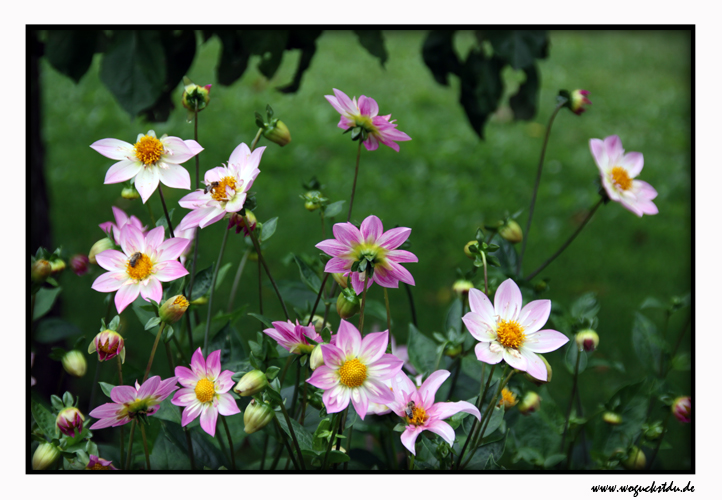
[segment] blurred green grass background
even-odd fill
[[[562,110],[553,128],[525,258],[527,275],[563,243],[598,198],[595,181],[599,174],[588,148],[589,139],[618,134],[626,150],[643,152],[646,165],[640,177],[657,188],[659,215],[638,218],[615,202],[601,208],[571,247],[539,276],[551,280],[546,298],[568,305],[582,293],[594,290],[600,302],[598,356],[624,362],[626,372],[585,373],[580,379],[582,398],[590,411],[624,383],[642,378],[630,340],[634,312],[648,295],[665,300],[691,291],[691,40],[689,32],[615,31],[552,31],[549,58],[540,63],[541,83],[538,114],[532,122],[511,122],[507,102],[485,128],[486,140],[480,141],[469,125],[458,100],[460,82],[453,76],[449,88],[437,84],[424,64],[420,50],[426,31],[383,31],[389,56],[385,69],[361,47],[352,31],[326,31],[318,40],[318,50],[297,94],[284,95],[273,89],[291,80],[299,54],[287,53],[278,73],[269,82],[254,68],[259,59],[253,57],[244,76],[231,87],[213,86],[210,106],[200,114],[201,172],[224,163],[239,142],[250,143],[256,131],[253,111],[263,112],[267,102],[291,130],[293,141],[284,148],[268,143],[253,190],[257,192],[259,221],[278,216],[278,229],[265,254],[276,279],[298,279],[296,265],[283,266],[280,259],[291,252],[313,256],[322,234],[318,214],[303,210],[301,183],[316,175],[326,186],[324,193],[333,201],[350,199],[356,145],[336,127],[338,115],[322,96],[337,88],[352,96],[367,95],[378,101],[381,114],[389,114],[414,140],[402,143],[399,154],[384,146],[373,152],[363,150],[352,221],[359,222],[372,213],[382,219],[386,229],[399,225],[411,227],[412,249],[420,263],[406,265],[417,281],[414,290],[420,330],[427,334],[442,328],[456,268],[470,269],[462,248],[480,226],[523,208],[519,223],[525,226],[544,129],[560,88],[589,90],[593,105],[581,118]],[[97,225],[112,218],[112,204],[150,223],[141,201],[129,202],[120,197],[121,186],[102,184],[111,161],[91,150],[89,144],[109,136],[133,143],[138,133],[153,129],[159,134],[193,138],[193,127],[179,103],[168,122],[149,124],[131,120],[99,80],[99,55],[78,86],[42,61],[43,127],[54,244],[64,246],[66,256],[86,252],[103,235]],[[90,289],[98,270],[81,278],[67,271],[61,278],[64,318],[76,324],[88,338],[96,332],[105,313],[104,295]],[[213,83],[221,44],[214,38],[200,46],[188,76],[197,84]],[[668,467],[689,467],[689,427],[671,432],[674,450],[662,450],[658,459]],[[129,358],[142,357],[152,342],[129,307],[122,315],[128,323]],[[556,377],[548,389],[556,401],[567,402],[572,378],[563,370],[563,349],[548,356]],[[225,223],[202,230],[199,270],[215,261]],[[410,316],[404,290],[389,290],[396,335],[403,342]],[[255,264],[246,269],[235,304],[258,310]],[[224,261],[234,263],[220,291],[218,303],[224,305],[244,245],[241,237],[230,237]],[[271,288],[264,289],[265,314],[277,321],[283,317]],[[672,386],[687,394],[691,390],[689,372],[674,372],[668,377]],[[463,58],[474,40],[471,31],[456,36],[457,52]],[[249,317],[235,324],[246,339],[255,334],[259,323]],[[676,336],[690,313],[688,309],[672,318],[669,336]],[[507,69],[505,99],[515,91],[521,76]],[[186,192],[165,188],[166,199],[172,207]],[[156,217],[163,212],[156,194],[150,202]],[[382,289],[373,287],[369,298],[383,301]],[[186,211],[178,207],[173,220],[177,224]],[[661,313],[645,312],[661,326]],[[460,389],[461,395],[474,393],[477,386]],[[689,334],[679,350],[689,350]],[[89,356],[90,376],[96,362]],[[193,175],[193,161],[185,165]]]

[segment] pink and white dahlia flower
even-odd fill
[[[89,429],[99,429],[109,427],[115,427],[126,424],[136,417],[151,415],[157,412],[160,406],[160,402],[167,398],[178,386],[176,385],[177,377],[173,377],[163,380],[158,376],[152,376],[140,386],[136,380],[135,387],[129,386],[116,386],[111,391],[111,398],[114,403],[106,403],[96,408],[90,412],[88,416],[99,419]]]
[[[309,344],[307,338],[319,343],[323,342],[322,338],[316,331],[314,325],[306,326],[300,325],[297,319],[295,326],[289,319],[285,322],[278,321],[272,323],[274,328],[264,330],[265,334],[277,341],[277,343],[292,354],[309,354],[314,349],[314,345]]]
[[[644,214],[653,215],[658,213],[658,209],[652,201],[657,195],[656,190],[646,182],[634,179],[642,170],[644,162],[642,153],[632,152],[625,154],[621,141],[617,135],[607,137],[603,140],[597,139],[590,139],[590,149],[601,174],[601,180],[605,190],[610,199],[617,202],[641,218]]]
[[[328,239],[315,246],[332,257],[325,266],[325,273],[343,273],[344,277],[350,275],[354,291],[358,294],[362,294],[364,287],[364,279],[368,276],[367,289],[375,282],[385,288],[398,288],[399,281],[413,285],[415,284],[413,277],[400,263],[418,262],[418,258],[410,251],[396,249],[409,238],[411,229],[404,227],[395,228],[385,232],[379,218],[372,215],[363,221],[359,230],[350,222],[334,224],[333,229],[334,239]]]
[[[172,238],[164,241],[164,227],[156,227],[145,235],[133,225],[127,224],[120,230],[120,244],[122,252],[110,248],[96,255],[96,259],[99,266],[109,271],[96,279],[92,286],[94,290],[106,293],[117,291],[114,299],[119,314],[140,295],[147,301],[153,300],[157,303],[161,301],[163,292],[161,282],[172,281],[188,274],[187,270],[176,260],[190,243],[190,239]]]
[[[246,200],[248,191],[261,171],[258,169],[265,147],[258,147],[252,153],[246,143],[242,143],[232,152],[227,166],[216,167],[206,172],[204,178],[206,188],[202,190],[197,190],[185,196],[179,202],[179,206],[193,210],[181,220],[178,229],[182,231],[190,228],[197,227],[203,228],[220,220],[227,214],[238,212],[242,209]]]
[[[112,461],[106,460],[94,455],[89,455],[89,462],[85,469],[86,470],[119,470],[114,466],[112,465]]]
[[[148,200],[160,182],[172,188],[190,189],[190,174],[180,165],[201,152],[203,148],[194,140],[183,140],[165,135],[158,139],[154,131],[150,130],[147,134],[139,134],[134,145],[117,139],[105,139],[94,142],[90,147],[104,156],[119,162],[110,167],[106,175],[104,184],[113,184],[123,182],[135,177],[134,184],[144,203]]]
[[[235,383],[231,378],[234,372],[227,370],[221,372],[221,350],[214,351],[205,360],[199,347],[192,356],[190,368],[179,366],[175,368],[175,374],[182,387],[174,396],[171,402],[177,406],[184,406],[181,425],[185,427],[200,415],[200,427],[211,436],[215,435],[218,414],[228,416],[241,413],[232,395],[228,393]]]
[[[324,390],[322,399],[328,413],[336,413],[345,409],[351,400],[359,417],[363,420],[367,412],[369,403],[388,404],[394,400],[393,393],[385,382],[392,378],[401,370],[403,363],[399,358],[385,352],[388,345],[388,331],[369,334],[362,338],[358,330],[351,323],[341,320],[336,339],[336,345],[327,344],[321,346],[324,361],[324,365],[318,366],[307,382]]]
[[[451,426],[443,420],[459,412],[463,412],[474,415],[478,420],[482,419],[480,413],[476,407],[470,403],[462,401],[457,403],[447,402],[434,403],[437,390],[450,375],[448,370],[437,370],[430,375],[419,388],[402,372],[393,381],[393,391],[395,399],[389,406],[393,412],[404,419],[407,425],[406,429],[401,436],[401,443],[415,456],[415,442],[422,431],[427,430],[435,433],[442,437],[449,445],[453,445],[455,438],[455,433]]]
[[[540,330],[548,320],[551,309],[551,300],[540,300],[532,301],[522,308],[522,297],[520,289],[512,279],[508,279],[499,286],[495,295],[493,305],[484,293],[476,289],[471,289],[469,293],[469,302],[471,311],[462,318],[471,335],[480,341],[474,349],[479,360],[491,364],[497,364],[503,359],[510,366],[521,371],[525,371],[538,380],[548,380],[546,365],[535,353],[545,353],[553,351],[567,343],[569,339],[563,334],[554,330]]]
[[[112,207],[113,215],[114,213],[115,222],[110,221],[102,223],[99,226],[106,234],[111,235],[117,245],[120,245],[120,231],[125,225],[129,224],[135,227],[141,231],[141,233],[145,234],[147,230],[147,226],[143,226],[140,220],[133,215],[129,216],[122,210],[116,207]]]
[[[395,141],[407,141],[412,140],[407,134],[397,129],[397,125],[394,120],[390,120],[391,115],[378,116],[379,108],[375,100],[362,95],[357,101],[355,97],[351,100],[346,94],[339,90],[333,88],[334,96],[326,95],[325,97],[328,101],[342,116],[337,126],[345,130],[360,127],[367,133],[367,138],[363,143],[368,151],[377,150],[379,142],[388,146],[398,152],[399,148]]]

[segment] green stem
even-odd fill
[[[259,129],[256,134],[250,148],[250,151],[253,152],[256,147],[257,143],[258,142],[263,131],[263,128],[259,128]]]
[[[687,330],[691,323],[691,315],[688,320],[680,334],[677,340],[674,348],[671,354],[670,359],[670,365],[667,369],[665,373],[663,378],[666,378],[666,375],[670,372],[672,366],[671,362],[674,358],[684,336]]]
[[[412,471],[414,470],[415,455],[414,455],[410,453],[409,456],[409,470]]]
[[[129,439],[129,445],[127,454],[126,459],[125,470],[130,470],[133,442],[134,432],[137,420],[133,419],[131,426],[130,434]]]
[[[355,168],[355,172],[350,201],[348,214],[347,218],[347,222],[349,222],[351,218],[352,211],[355,193],[358,174],[358,170],[360,158],[361,148],[362,143],[360,139],[359,141],[357,155]]]
[[[601,198],[590,211],[587,216],[570,238],[549,258],[538,268],[525,278],[523,279],[527,281],[532,279],[563,252],[571,243],[587,224],[597,209],[601,206],[605,199]]]
[[[360,308],[359,331],[363,338],[364,315],[365,304],[366,300],[367,284],[368,280],[367,275],[364,275],[364,285],[361,304]]]
[[[388,293],[388,289],[384,286],[384,296],[386,309],[387,321],[387,329],[390,336],[391,330],[391,322],[390,309]]]
[[[566,437],[574,399],[576,394],[578,378],[579,368],[581,356],[581,350],[578,350],[577,353],[577,359],[576,359],[572,390],[567,411],[563,434],[561,443],[560,452],[564,453]],[[569,452],[571,454],[571,448]]]
[[[151,470],[151,466],[150,462],[146,436],[144,426],[141,422],[140,427],[141,431],[144,450],[146,461],[146,470],[150,471]]]
[[[159,182],[158,187],[158,192],[160,196],[161,201],[169,231],[170,237],[174,239],[174,231],[164,197],[161,184]]]
[[[291,413],[295,418],[296,412],[296,408],[298,392],[300,380],[301,370],[301,362],[297,362],[297,367],[293,393],[292,398],[292,402]]]
[[[348,435],[346,443],[347,443],[346,450],[346,454],[350,454],[352,439],[353,429],[353,425],[351,425],[348,430]],[[344,462],[343,466],[343,470],[346,471],[348,467],[348,462]]]
[[[200,176],[200,172],[199,154],[195,154],[195,165],[196,169],[195,184],[195,188],[199,190]],[[198,104],[196,101],[195,105],[194,135],[194,140],[198,143]]]
[[[120,457],[124,456],[124,426],[120,426]],[[117,362],[119,381],[119,385],[123,385],[122,369],[122,365],[121,361],[120,356],[116,356]]]
[[[484,385],[484,364],[482,364],[482,371],[480,383],[480,391],[477,402],[477,408],[480,412],[482,404],[491,382],[497,364],[493,365],[485,386]],[[469,444],[472,440],[478,425],[481,425],[481,420],[473,421],[472,427],[470,430],[465,443],[459,455],[457,463],[457,471],[461,466],[461,461]]]
[[[665,435],[667,429],[667,425],[669,418],[672,413],[669,411],[663,422],[663,427],[662,432],[658,439],[658,441],[651,457],[647,466],[647,470],[651,470]]]
[[[225,429],[227,438],[228,440],[231,459],[232,465],[233,470],[236,470],[236,466],[234,446],[232,440],[229,428],[224,415],[220,415],[220,417]]]
[[[204,339],[204,346],[203,350],[207,356],[208,340],[211,322],[212,312],[212,307],[215,289],[216,280],[221,264],[228,236],[229,230],[225,229],[217,262],[214,271],[211,284],[208,305],[207,319],[205,328]]]
[[[290,418],[283,402],[280,406],[285,420],[287,425],[295,448],[301,465],[301,470],[305,470],[305,463],[293,426]]]
[[[488,297],[489,293],[488,285],[487,272],[487,264],[486,255],[482,250],[481,255],[483,263],[484,281],[485,293]]]
[[[198,258],[199,238],[200,229],[196,227],[194,234],[194,254],[190,274],[190,281],[187,290],[187,299],[190,303],[193,300],[192,295],[196,272],[196,266]],[[186,316],[186,322],[188,334],[189,350],[192,356],[193,351],[192,328],[190,316],[190,310]],[[197,160],[198,155],[196,155]]]
[[[304,379],[302,403],[301,409],[301,413],[299,423],[303,426],[305,418],[306,409],[307,403],[307,392],[308,384],[305,383],[305,381],[308,377],[309,364],[307,363],[304,370]]]
[[[157,347],[163,331],[166,325],[164,322],[161,322],[149,359],[145,373],[143,378],[142,383],[146,381],[150,372]]]
[[[317,296],[316,300],[309,316],[310,320],[310,325],[313,321],[313,317],[316,311],[322,295],[325,289],[325,285],[330,274],[328,273],[324,273],[324,278],[320,286]]]
[[[532,220],[536,200],[542,172],[544,159],[553,122],[560,109],[566,104],[567,100],[565,99],[558,103],[551,116],[548,123],[538,165],[536,178],[525,231],[522,243],[522,247],[517,264],[516,274],[519,275],[521,272],[521,266],[525,252],[527,242]]]
[[[283,309],[286,319],[287,320],[291,320],[287,310],[281,294],[277,286],[275,281],[272,276],[263,256],[261,250],[260,245],[255,235],[255,231],[249,231],[250,236],[252,240],[254,247],[258,255],[259,262],[263,265],[265,272],[271,283],[274,289]],[[246,227],[250,228],[251,226],[250,222],[247,217],[245,217]]]
[[[262,286],[262,265],[260,261],[260,259],[257,263],[258,273],[258,288],[259,308],[259,312],[262,316],[263,314],[263,309]]]
[[[326,470],[327,462],[329,454],[333,446],[334,441],[337,434],[338,426],[338,421],[340,417],[341,413],[337,413],[333,415],[331,423],[332,434],[328,444],[326,452],[324,456],[324,460],[323,461],[321,470]]]
[[[88,414],[92,410],[96,394],[96,389],[99,384],[99,375],[101,364],[99,357],[96,363],[95,373],[89,401],[89,407]],[[60,385],[63,380],[61,376],[57,392],[60,393]]]
[[[238,286],[248,258],[250,254],[250,250],[246,250],[243,255],[239,264],[234,280],[229,298],[227,309],[229,313],[232,311],[232,306],[234,301]]]
[[[292,461],[296,470],[300,470],[296,459],[285,435],[285,433],[281,427],[279,422],[277,416],[274,415],[274,421],[277,427],[277,430],[280,436],[282,441],[285,446]],[[290,424],[289,427],[290,429]]]
[[[404,283],[404,287],[405,287],[409,302],[411,315],[412,317],[412,322],[414,326],[418,327],[414,302],[412,292],[410,286],[406,283]]]

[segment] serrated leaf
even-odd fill
[[[483,128],[490,115],[496,110],[503,91],[503,85],[501,77],[503,62],[497,58],[487,59],[481,50],[473,49],[468,55],[461,69],[461,92],[460,101],[469,120],[475,132],[483,139]]]
[[[290,418],[292,427],[299,445],[302,450],[314,450],[313,443],[313,435],[303,427],[294,419]],[[281,412],[276,412],[276,416],[281,427],[288,436],[290,441],[291,437],[286,420]]]
[[[343,210],[343,206],[346,200],[341,200],[327,205],[323,215],[328,218],[332,218],[338,215]]]
[[[656,326],[647,318],[636,311],[632,331],[632,344],[639,360],[645,368],[652,372],[658,372],[660,360],[662,353],[662,342],[658,335]]]
[[[210,266],[196,273],[196,275],[194,280],[192,293],[190,296],[193,299],[197,299],[205,295],[210,290],[215,263]],[[186,289],[186,298],[190,295]]]
[[[579,365],[579,369],[578,373],[582,373],[586,368],[588,360],[587,352],[580,351],[577,345],[574,341],[569,342],[565,357],[565,363],[566,367],[570,374],[573,374],[575,370],[577,360],[577,356],[580,356]]]
[[[276,231],[277,227],[278,216],[270,219],[264,223],[261,230],[260,241],[264,242],[270,239]]]
[[[62,289],[60,286],[55,288],[42,288],[35,294],[35,303],[33,311],[33,319],[34,321],[40,318],[49,312]]]
[[[321,286],[321,281],[314,271],[307,265],[304,261],[294,254],[293,257],[299,269],[301,279],[306,286],[315,293],[318,294]]]
[[[31,400],[31,411],[34,419],[39,427],[43,432],[47,440],[50,441],[58,437],[58,431],[56,425],[56,419],[50,411],[34,400]]]

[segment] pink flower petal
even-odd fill
[[[538,331],[531,335],[527,335],[524,341],[523,347],[528,350],[539,353],[547,353],[555,350],[566,344],[569,340],[565,335],[555,330],[548,329]]]
[[[324,390],[329,390],[335,387],[339,384],[339,376],[337,370],[331,368],[325,365],[322,365],[317,367],[312,376],[306,381],[310,384]],[[325,362],[325,355],[324,360]]]
[[[240,413],[241,411],[238,407],[236,401],[231,394],[226,393],[218,395],[218,401],[217,410],[221,415],[228,416]]]
[[[156,277],[151,277],[145,285],[140,284],[140,293],[141,297],[147,301],[154,301],[158,303],[162,301],[163,290],[160,282]]]
[[[357,105],[343,92],[337,89],[333,89],[334,94],[337,100],[338,104],[343,111],[338,111],[342,114],[354,115],[359,113]]]
[[[221,369],[220,356],[221,358],[221,350],[216,350],[209,354],[206,361],[206,372],[209,379],[214,380],[220,375]]]
[[[229,163],[234,164],[245,164],[250,156],[251,154],[250,148],[244,143],[240,143],[233,151],[230,156]]]
[[[165,236],[165,230],[163,226],[158,226],[149,231],[145,236],[145,247],[143,250],[144,253],[149,253],[153,250],[155,250],[163,243]]]
[[[107,172],[104,180],[104,184],[113,184],[127,181],[137,175],[143,168],[140,162],[128,160],[123,160],[111,166]]]
[[[481,342],[476,345],[475,349],[475,353],[478,360],[490,364],[496,364],[500,362],[503,358],[503,349],[498,349],[494,351],[490,350],[492,345],[499,345],[495,344],[486,342]]]
[[[115,386],[111,391],[111,399],[116,403],[128,403],[132,402],[136,399],[137,395],[136,389],[130,386]]]
[[[613,135],[605,138],[604,141],[604,145],[606,152],[608,158],[611,163],[615,163],[621,160],[624,150],[622,147],[622,143],[620,139],[617,135]]]
[[[329,255],[333,257],[338,257],[344,255],[350,251],[349,247],[339,242],[334,239],[327,239],[317,244],[316,247]]]
[[[363,142],[364,147],[369,151],[374,151],[374,150],[378,149],[378,138],[373,135],[369,135],[367,140]],[[398,146],[395,147],[397,148],[392,148],[397,150],[398,152]]]
[[[206,372],[207,374],[206,366],[205,357],[204,359],[200,346],[194,353],[191,360],[191,368],[196,375],[199,379],[206,378]]]
[[[176,392],[171,401],[171,403],[177,406],[187,406],[198,400],[194,388],[181,388]]]
[[[200,418],[200,424],[202,429],[206,432],[213,437],[215,436],[216,426],[218,415],[218,410],[212,405],[205,405],[201,413]]]
[[[488,297],[481,291],[473,287],[469,292],[469,304],[471,311],[478,315],[481,322],[491,326],[496,326],[496,321],[494,307]]]
[[[447,423],[439,420],[432,422],[424,429],[435,433],[442,437],[449,445],[453,445],[455,438],[455,434],[453,428]]]
[[[502,353],[503,357],[507,364],[516,369],[522,371],[527,371],[527,360],[518,350],[514,349],[504,349]]]
[[[643,154],[638,152],[632,152],[625,154],[619,165],[624,168],[627,172],[630,178],[634,178],[638,176],[641,171],[642,171],[644,163]]]
[[[91,286],[92,289],[103,293],[107,293],[114,292],[121,288],[127,279],[123,274],[115,272],[108,272],[98,277]]]
[[[204,150],[204,148],[200,146],[200,144],[194,140],[184,140],[184,142],[186,146],[191,152],[194,156],[198,154]]]
[[[430,417],[432,414],[436,419],[443,420],[452,416],[460,412],[464,412],[475,416],[480,422],[481,418],[481,415],[478,409],[473,404],[463,401],[458,402],[444,402],[436,403],[433,407],[433,413],[430,413]]]
[[[532,301],[522,308],[519,317],[518,322],[524,329],[524,334],[528,335],[537,331],[545,325],[549,317],[551,310],[551,300],[540,300]]]
[[[388,344],[389,333],[387,329],[385,332],[370,333],[362,338],[360,351],[358,355],[361,360],[366,364],[371,364],[380,359],[383,354],[385,354]]]
[[[363,386],[357,390],[351,391],[351,400],[358,416],[364,421],[368,408],[369,402],[368,394],[363,390]]]
[[[128,257],[132,256],[134,253],[139,252],[143,253],[145,250],[145,238],[142,232],[137,228],[128,224],[121,228],[119,239],[120,239],[120,244],[123,251]]]
[[[391,250],[386,255],[387,259],[397,263],[414,263],[418,262],[418,257],[412,253],[408,251],[404,250]]]
[[[397,357],[391,354],[383,354],[380,358],[371,365],[367,365],[367,377],[379,380],[390,380],[400,372],[403,365],[403,361]]]
[[[94,142],[90,147],[105,157],[116,160],[123,160],[129,157],[134,157],[134,149],[132,144],[117,139],[107,138],[109,139],[104,139]]]
[[[172,260],[170,261],[166,261],[162,263],[162,268],[160,264],[156,266],[155,277],[159,280],[165,282],[173,281],[181,277],[189,274],[189,272],[183,265],[176,261]]]
[[[344,354],[349,355],[358,356],[361,346],[361,335],[354,325],[342,319],[340,323],[336,345]]]
[[[483,342],[490,342],[496,339],[496,334],[494,330],[495,325],[490,325],[481,320],[481,316],[474,312],[470,312],[462,317],[462,320],[466,326],[470,334],[476,339]]]
[[[401,265],[391,261],[387,261],[387,262],[391,268],[392,276],[402,282],[406,283],[410,285],[415,285],[414,279],[410,272]]]
[[[337,413],[343,410],[348,406],[350,399],[350,391],[338,384],[336,387],[330,390],[326,390],[323,394],[322,399],[328,413]]]
[[[186,144],[183,140],[177,137],[167,137],[161,141],[168,152],[162,156],[162,161],[167,164],[181,164],[187,161],[195,155]]]
[[[231,377],[235,374],[229,370],[224,370],[216,379],[215,384],[217,393],[225,393],[229,391],[235,384]]]
[[[191,244],[192,240],[184,238],[176,237],[164,241],[161,245],[157,247],[158,257],[161,260],[168,261],[177,259]]]
[[[159,168],[159,180],[165,185],[172,188],[189,190],[191,187],[191,180],[188,171],[182,166],[170,163],[166,163],[164,168]]]
[[[543,361],[532,351],[522,346],[520,350],[521,356],[525,359],[527,367],[526,370],[532,377],[542,381],[547,380],[547,368]]]
[[[599,139],[590,139],[589,144],[592,154],[598,167],[602,172],[606,172],[607,162],[607,157],[603,141]]]
[[[373,99],[363,95],[359,97],[358,103],[358,107],[361,115],[367,116],[372,118],[378,116],[379,108],[377,102]]]
[[[125,285],[118,289],[115,296],[115,303],[117,310],[119,314],[129,305],[137,298],[140,292],[140,284],[128,284],[130,285]]]
[[[419,426],[418,427],[408,426],[402,434],[400,438],[403,445],[415,456],[415,444],[416,440],[419,435],[424,429],[423,427]]]
[[[522,296],[519,288],[512,279],[507,279],[497,289],[494,300],[494,305],[495,315],[498,315],[501,319],[508,320],[517,320],[519,313],[522,308]]]
[[[352,223],[339,223],[333,225],[333,233],[336,239],[343,244],[349,247],[354,246],[362,242],[363,238],[361,233]]]
[[[378,217],[371,215],[366,218],[362,223],[360,229],[361,234],[365,242],[370,243],[376,242],[380,238],[383,233],[383,226],[381,221]]]
[[[328,367],[333,370],[337,370],[344,363],[345,359],[345,353],[340,349],[334,345],[327,344],[321,346],[324,361],[324,365]],[[338,338],[337,336],[334,337]]]
[[[175,376],[178,377],[178,382],[182,385],[189,388],[194,388],[200,378],[197,374],[187,367],[181,366],[177,366],[175,369]]]
[[[199,225],[200,229],[206,227],[220,220],[224,217],[226,213],[223,208],[212,208],[212,210],[208,213],[204,219],[200,221]]]
[[[204,408],[203,404],[197,401],[197,402],[188,406],[183,410],[182,414],[182,418],[181,425],[185,427],[199,416]]]
[[[128,259],[123,253],[113,249],[108,249],[96,255],[96,260],[99,266],[106,270],[118,272],[125,272]]]
[[[234,198],[230,200],[226,203],[225,210],[228,213],[232,213],[240,211],[242,209],[247,197],[246,193],[240,193],[242,194],[237,194]]]
[[[158,387],[161,380],[160,376],[153,376],[144,382],[140,388],[137,393],[137,399],[145,399],[153,395]]]
[[[418,392],[422,400],[419,404],[424,408],[430,408],[434,403],[436,393],[439,388],[450,375],[450,372],[446,370],[438,370],[434,372],[426,379],[418,390]]]

